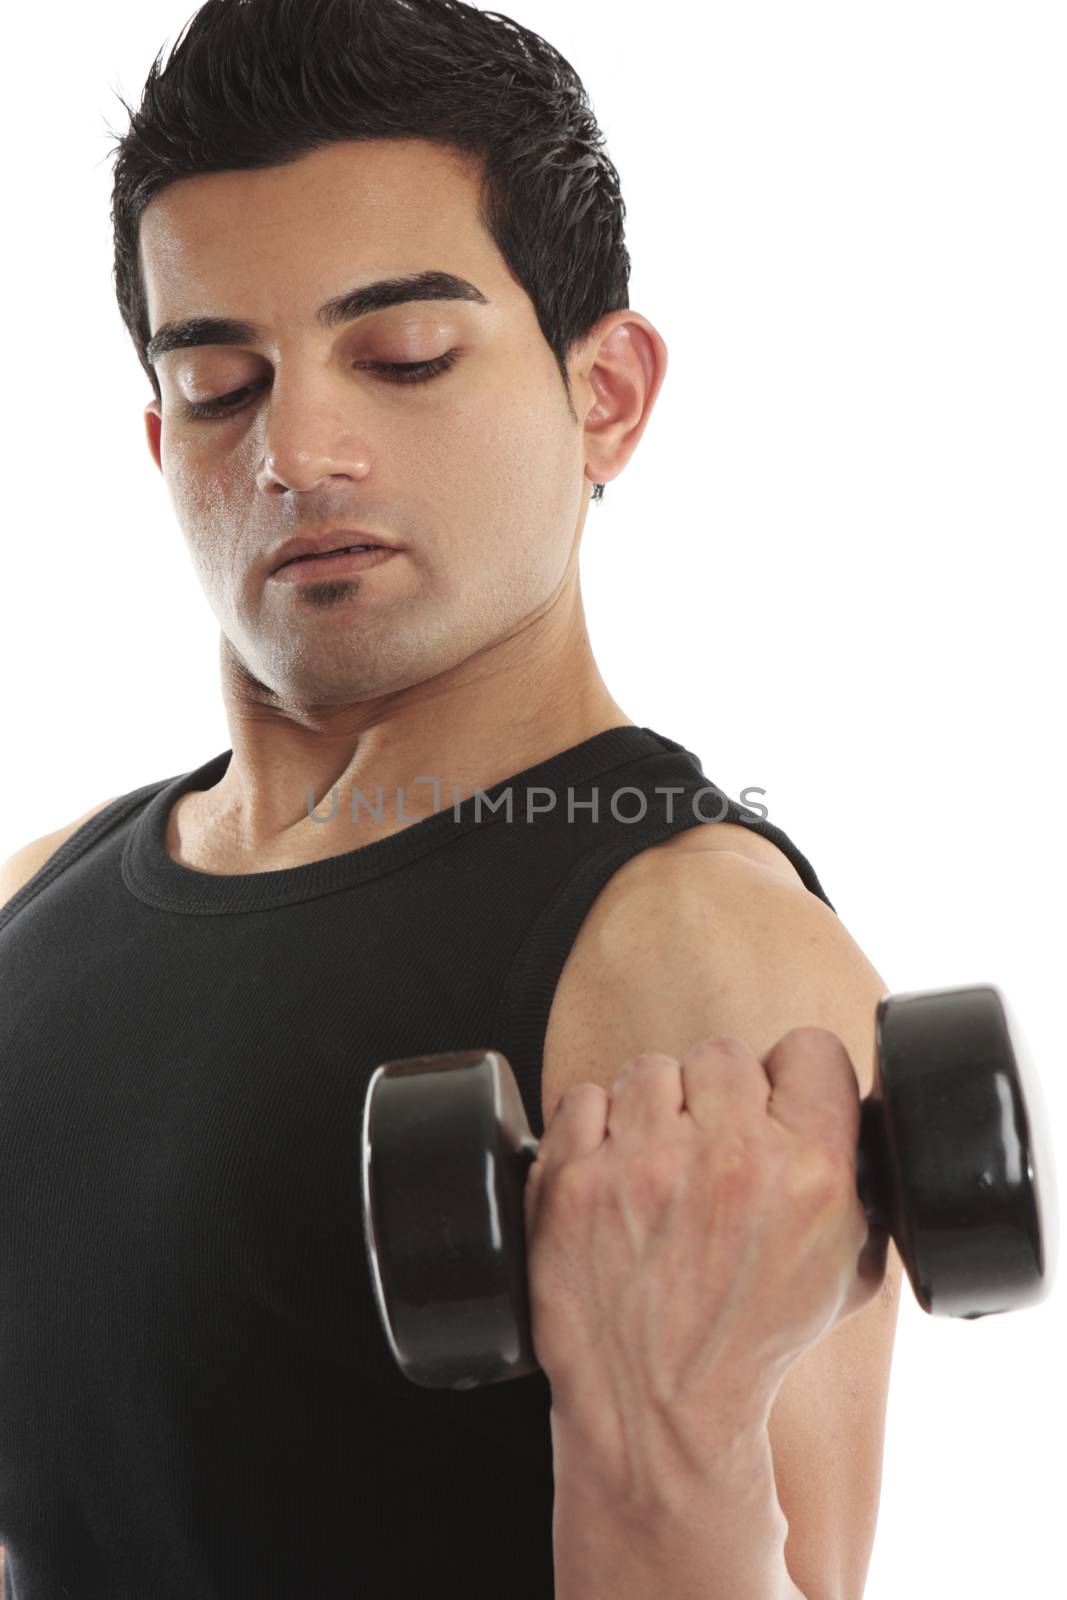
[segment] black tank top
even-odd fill
[[[80,827],[0,912],[0,1533],[10,1600],[407,1600],[450,1584],[467,1600],[545,1600],[553,1593],[550,1391],[543,1373],[462,1393],[415,1387],[395,1367],[378,1319],[364,1247],[359,1155],[365,1086],[380,1061],[461,1048],[496,1047],[513,1066],[533,1133],[541,1137],[541,1055],[553,992],[583,919],[613,872],[638,852],[688,828],[721,819],[743,824],[777,844],[813,893],[830,905],[809,863],[777,825],[722,795],[685,747],[644,727],[610,729],[483,792],[377,841],[295,869],[225,876],[189,870],[165,854],[165,822],[179,795],[217,784],[233,752],[120,797]]]

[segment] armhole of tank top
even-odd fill
[[[120,797],[98,812],[64,841],[0,909],[0,932],[16,914],[104,835],[134,810],[145,803],[169,783],[174,782],[173,777]]]
[[[504,1053],[516,1077],[534,1136],[540,1139],[544,1132],[541,1102],[544,1042],[553,999],[565,964],[582,924],[598,895],[616,871],[647,844],[658,842],[657,838],[639,842],[631,839],[580,860],[560,887],[542,909],[520,945],[504,981],[491,1035],[492,1043]]]
[[[522,940],[504,979],[491,1034],[492,1043],[504,1053],[519,1085],[533,1133],[539,1138],[544,1134],[541,1104],[544,1044],[551,1008],[562,971],[583,923],[598,896],[615,872],[645,849],[685,830],[676,823],[660,826],[616,842],[581,859],[543,908]]]
[[[762,836],[778,847],[788,858],[799,874],[805,888],[822,900],[836,916],[836,909],[823,888],[810,862],[781,828],[766,819],[762,818],[733,802],[725,820],[737,823]]]
[[[544,1044],[552,1005],[562,972],[582,925],[596,899],[616,871],[643,850],[687,829],[676,822],[618,842],[581,860],[543,908],[522,941],[504,979],[491,1035],[494,1045],[505,1054],[518,1083],[534,1136],[543,1137],[541,1102]],[[834,910],[810,863],[779,827],[753,815],[733,803],[729,820],[740,822],[763,834],[787,854],[808,889]],[[698,819],[687,826],[700,826]]]

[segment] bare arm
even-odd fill
[[[770,1440],[765,1427],[746,1437],[724,1435],[721,1472],[713,1482],[661,1481],[662,1501],[656,1507],[637,1509],[610,1503],[598,1490],[595,1476],[577,1440],[570,1439],[554,1418],[553,1433],[555,1489],[553,1537],[557,1600],[647,1600],[650,1595],[669,1596],[671,1600],[823,1600],[823,1593],[803,1592],[793,1581],[784,1558],[788,1524],[777,1497]]]
[[[647,851],[616,874],[617,891],[584,941],[580,960],[564,970],[555,1014],[558,1094],[575,1082],[595,1081],[609,1092],[622,1063],[641,1050],[658,1050],[679,1057],[701,1036],[723,1033],[745,1042],[760,1059],[791,1028],[806,1025],[828,1028],[847,1046],[863,1095],[873,1087],[875,1004],[888,987],[832,912],[807,891],[725,852],[670,862]],[[664,1559],[677,1564],[685,1547],[692,1564],[688,1590],[685,1566],[650,1566],[664,1529],[638,1528],[622,1509],[598,1503],[592,1484],[598,1465],[593,1451],[561,1439],[568,1461],[558,1494],[555,1530],[577,1575],[590,1566],[586,1600],[599,1600],[586,1542],[618,1542],[624,1571],[658,1571],[663,1582],[647,1581],[647,1593],[714,1600],[723,1571],[726,1593],[747,1594],[731,1567],[731,1540],[741,1531],[760,1580],[749,1593],[823,1600],[856,1600],[862,1594],[876,1529],[887,1395],[901,1271],[899,1256],[891,1247],[885,1282],[877,1299],[834,1329],[788,1368],[767,1421],[774,1483],[767,1478],[764,1439],[753,1433],[747,1455],[751,1484],[685,1484],[680,1490],[692,1515],[674,1520]],[[783,1536],[790,1587],[779,1584],[775,1554]],[[563,1585],[572,1581],[561,1562],[556,1570]],[[546,1104],[546,1127],[559,1102]],[[629,1594],[621,1574],[616,1592]]]

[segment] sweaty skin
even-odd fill
[[[144,410],[149,448],[163,476],[198,577],[219,624],[221,683],[234,757],[218,785],[180,798],[169,817],[167,847],[174,859],[204,872],[239,873],[294,866],[359,847],[608,729],[633,723],[611,697],[593,658],[579,588],[579,546],[594,483],[617,478],[639,442],[666,373],[667,347],[647,318],[627,309],[605,316],[569,360],[575,419],[533,307],[478,218],[480,162],[421,140],[344,142],[282,167],[185,178],[162,192],[146,209],[140,236],[151,331],[185,316],[226,316],[258,325],[262,335],[250,345],[196,345],[162,354],[156,367],[163,397]],[[284,540],[341,527],[377,533],[403,551],[355,577],[297,587],[270,578],[271,555]],[[323,329],[314,314],[325,301],[379,278],[430,270],[455,273],[476,285],[488,301],[419,301],[380,310],[340,327]],[[429,360],[457,351],[453,370],[422,384],[391,383],[367,364]],[[247,390],[221,419],[188,420],[182,406]],[[383,821],[351,820],[352,789],[374,801],[382,787]],[[320,815],[329,815],[337,786],[338,816],[325,826],[309,818],[309,792]]]

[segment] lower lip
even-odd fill
[[[362,552],[303,558],[286,564],[273,573],[272,577],[281,582],[293,584],[353,576],[384,564],[400,552],[396,549],[380,547]]]

